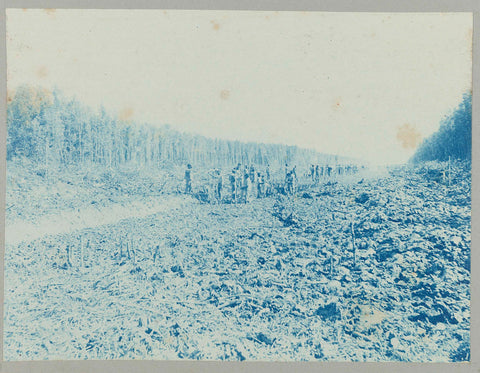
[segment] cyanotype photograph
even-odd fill
[[[6,361],[45,360],[176,360],[405,362],[470,362],[471,147],[472,135],[472,13],[357,13],[266,11],[53,9],[7,9],[7,156],[4,291],[3,356]]]

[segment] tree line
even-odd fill
[[[446,161],[450,159],[471,160],[472,140],[472,107],[471,103],[472,97],[470,93],[464,95],[462,101],[452,113],[444,118],[440,124],[439,130],[422,142],[410,160],[411,162],[416,163],[426,161]]]
[[[202,136],[183,133],[172,129],[167,125],[160,127],[121,119],[110,114],[103,108],[96,111],[82,104],[78,100],[64,96],[58,89],[52,91],[37,87],[22,86],[8,96],[7,121],[7,160],[26,158],[38,163],[44,163],[46,168],[91,163],[113,168],[129,163],[142,167],[158,167],[191,163],[197,166],[226,166],[238,164],[280,165],[286,162],[290,164],[306,165],[313,162],[340,161],[337,157],[319,153],[315,151],[287,145],[251,143],[207,138]]]

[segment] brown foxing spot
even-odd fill
[[[44,8],[44,12],[49,15],[53,16],[55,14],[56,10],[57,9],[50,8],[46,8],[45,10]]]
[[[38,68],[36,72],[36,76],[39,78],[45,78],[48,74],[48,70],[46,66],[42,66]]]
[[[225,89],[220,92],[220,97],[222,100],[226,100],[228,99],[230,95],[230,91]]]
[[[127,107],[120,111],[119,118],[119,120],[126,121],[132,118],[134,113],[134,112],[133,108],[129,107]]]
[[[214,30],[218,31],[220,28],[220,24],[216,21],[212,20],[211,23]]]
[[[10,90],[7,90],[7,102],[9,103],[13,101],[13,98],[15,95],[14,91]]]
[[[420,142],[421,138],[421,133],[413,126],[407,123],[397,128],[397,133],[396,137],[399,142],[404,149],[415,149]]]
[[[332,107],[334,110],[338,110],[342,108],[342,104],[341,99],[339,96],[338,99],[337,97],[332,105]]]

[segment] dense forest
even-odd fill
[[[7,159],[11,160],[26,157],[48,168],[87,164],[96,164],[114,168],[127,163],[142,167],[158,167],[191,163],[197,166],[227,166],[239,163],[245,164],[254,163],[260,165],[279,165],[285,162],[301,165],[328,159],[340,161],[338,158],[294,146],[250,143],[207,138],[202,136],[182,133],[171,129],[168,125],[160,127],[121,119],[111,115],[102,108],[97,111],[83,105],[75,99],[65,97],[59,90],[49,91],[38,87],[22,86],[8,96],[7,126],[8,130],[7,147]]]
[[[425,161],[445,161],[449,159],[471,160],[472,134],[472,118],[471,93],[463,95],[463,100],[453,112],[442,120],[439,130],[431,136],[423,141],[410,161],[414,163]]]

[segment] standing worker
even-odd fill
[[[185,193],[187,194],[191,194],[192,192],[192,177],[191,172],[192,174],[192,167],[190,163],[189,165],[188,163],[187,168],[185,171]]]
[[[330,178],[332,171],[332,167],[329,165],[327,165],[326,168],[326,173],[328,178]]]
[[[245,204],[248,203],[249,197],[249,193],[251,182],[249,174],[247,170],[248,169],[245,169],[244,178],[243,176],[242,193],[242,197],[243,201]]]
[[[298,179],[296,171],[296,166],[294,166],[292,170],[292,181],[291,186],[292,194],[295,194],[296,192],[297,187],[298,183]]]
[[[242,185],[242,167],[240,163],[239,162],[235,171],[236,186],[237,196],[237,200],[240,196],[237,194],[241,191]]]
[[[236,203],[237,202],[237,198],[236,191],[237,191],[236,184],[236,171],[234,168],[229,176],[229,179],[231,187],[231,195],[232,203]]]
[[[251,182],[254,183],[255,183],[255,178],[256,174],[255,169],[253,163],[250,167],[250,174],[249,174]]]
[[[272,193],[271,187],[271,183],[270,178],[271,180],[270,173],[270,169],[268,164],[266,170],[265,174],[265,178],[263,179],[264,183],[264,188],[265,196],[270,196]]]
[[[257,198],[261,198],[264,197],[265,193],[264,188],[265,183],[264,176],[260,173],[258,173],[257,182]]]
[[[286,195],[293,194],[293,173],[291,172],[287,172],[286,179],[285,188]]]
[[[219,203],[221,202],[222,197],[223,179],[222,175],[220,170],[216,170],[216,197]]]

